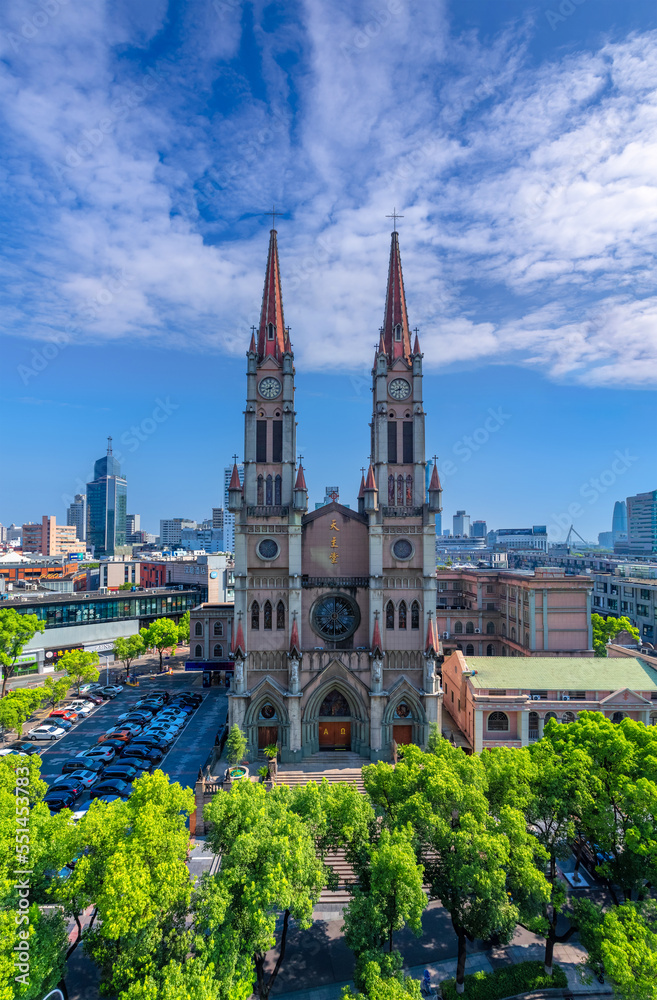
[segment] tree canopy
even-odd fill
[[[99,675],[98,665],[99,657],[97,652],[78,650],[71,650],[64,653],[59,659],[58,668],[66,672],[77,689],[76,694],[80,694],[80,686],[84,683],[92,683],[98,681]]]
[[[153,648],[157,650],[159,655],[159,671],[162,672],[163,666],[163,654],[165,650],[169,649],[173,652],[179,640],[178,626],[172,619],[164,618],[160,618],[152,622],[148,628],[142,628],[140,632],[145,648],[149,649]]]
[[[625,616],[619,618],[611,617],[604,618],[596,613],[591,615],[593,644],[596,657],[607,657],[607,643],[614,640],[620,632],[626,631],[634,637],[637,642],[641,640],[638,629],[632,625],[629,619]]]
[[[8,681],[15,675],[16,662],[26,644],[30,641],[37,632],[44,633],[46,623],[33,614],[23,614],[12,608],[1,608],[0,613],[0,663],[2,671],[2,698],[5,695]]]

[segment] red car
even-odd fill
[[[74,711],[70,709],[55,709],[50,713],[50,717],[61,718],[72,723],[77,722],[80,716]]]

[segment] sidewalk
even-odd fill
[[[480,971],[490,972],[503,966],[533,960],[543,961],[545,949],[544,940],[519,927],[509,945],[484,951],[468,953],[466,960],[466,976]],[[609,984],[600,985],[596,982],[587,987],[580,979],[578,970],[587,954],[581,945],[569,943],[565,945],[555,944],[554,960],[564,971],[568,980],[568,988],[576,996],[611,996],[614,992]],[[354,981],[346,981],[313,988],[280,993],[274,988],[274,994],[278,1000],[340,1000],[344,988],[348,986],[355,990]],[[411,967],[404,966],[404,973],[421,981],[425,969],[429,970],[434,989],[445,980],[454,977],[456,973],[457,957],[445,960]],[[563,997],[564,991],[554,990],[553,997]]]

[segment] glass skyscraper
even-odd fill
[[[126,544],[127,481],[121,474],[120,462],[112,455],[112,440],[109,436],[107,455],[96,461],[94,467],[94,480],[87,484],[87,545],[93,546],[94,556],[113,555]]]

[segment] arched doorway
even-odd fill
[[[258,749],[261,750],[271,745],[275,744],[280,746],[279,733],[279,721],[275,706],[270,702],[265,702],[261,707],[258,719]]]
[[[338,689],[333,688],[324,698],[320,706],[318,721],[319,750],[351,750],[351,710],[346,698]]]
[[[413,743],[413,715],[411,707],[407,702],[403,701],[397,705],[394,713],[392,731],[393,729],[393,740],[399,745],[407,745]]]

